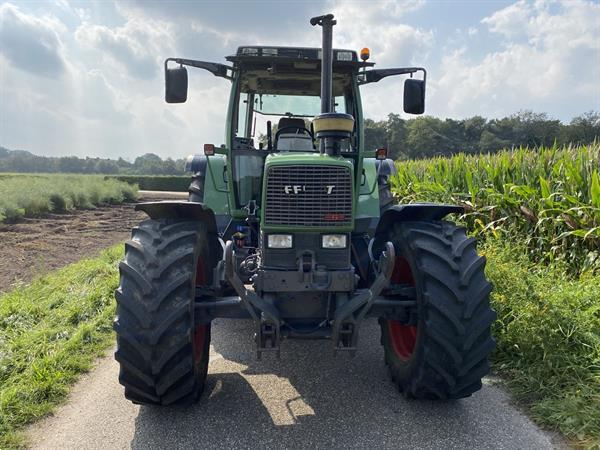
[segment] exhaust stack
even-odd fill
[[[322,39],[321,62],[321,113],[326,113],[333,112],[332,97],[332,63],[333,59],[332,38],[333,26],[337,23],[334,19],[333,13],[325,15],[311,18],[310,22],[313,26],[318,25],[322,26]]]
[[[354,125],[354,120],[351,115],[338,113],[334,112],[333,91],[332,81],[333,77],[332,69],[333,59],[332,37],[333,27],[336,23],[333,14],[328,14],[311,18],[310,22],[312,26],[320,25],[322,29],[321,74],[321,114],[313,119],[313,126],[315,131],[315,135],[320,141],[320,153],[324,153],[331,156],[337,156],[341,153],[340,144],[340,140],[350,138]]]

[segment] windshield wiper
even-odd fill
[[[314,115],[302,114],[293,114],[288,112],[284,113],[276,112],[278,113],[272,112],[263,112],[258,110],[254,110],[255,113],[266,116],[277,116],[298,117],[303,117],[312,118],[316,116]]]

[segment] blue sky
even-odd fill
[[[169,55],[222,62],[225,55],[232,54],[240,44],[319,46],[320,32],[308,24],[309,17],[333,11],[339,23],[334,30],[334,46],[358,49],[367,46],[379,68],[421,64],[428,69],[427,113],[439,117],[461,118],[473,116],[502,117],[527,108],[566,121],[588,110],[600,110],[600,2],[577,0],[553,1],[458,1],[429,0],[379,1],[366,2],[333,0],[292,2],[280,1],[176,1],[164,2],[143,0],[109,1],[9,1],[0,3],[0,145],[52,156],[66,155],[134,158],[147,151],[175,159],[200,150],[203,142],[222,143],[229,83],[205,72],[190,70],[190,91],[187,104],[167,106],[163,99],[162,61]],[[364,86],[363,97],[366,115],[377,120],[401,111],[402,79],[389,78],[375,85]]]

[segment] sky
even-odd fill
[[[600,2],[580,0],[548,1],[441,0],[357,1],[153,1],[149,0],[21,1],[0,2],[0,145],[13,149],[24,149],[43,156],[77,155],[132,159],[147,152],[177,159],[201,150],[203,143],[224,143],[224,126],[230,83],[205,71],[189,69],[188,103],[175,105],[164,103],[163,60],[170,56],[221,62],[241,45],[320,46],[320,28],[309,26],[309,17],[332,12],[335,16],[334,47],[359,50],[368,46],[377,68],[419,65],[428,69],[426,113],[437,117],[458,119],[479,115],[490,118],[503,117],[524,109],[542,112],[566,122],[588,110],[600,111]],[[366,118],[385,119],[390,112],[409,118],[402,111],[402,77],[391,77],[361,89]]]

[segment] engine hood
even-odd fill
[[[279,153],[273,153],[267,156],[265,164],[265,169],[271,166],[280,165],[329,165],[347,167],[353,173],[353,166],[352,162],[340,157],[333,157],[315,152],[281,152]]]

